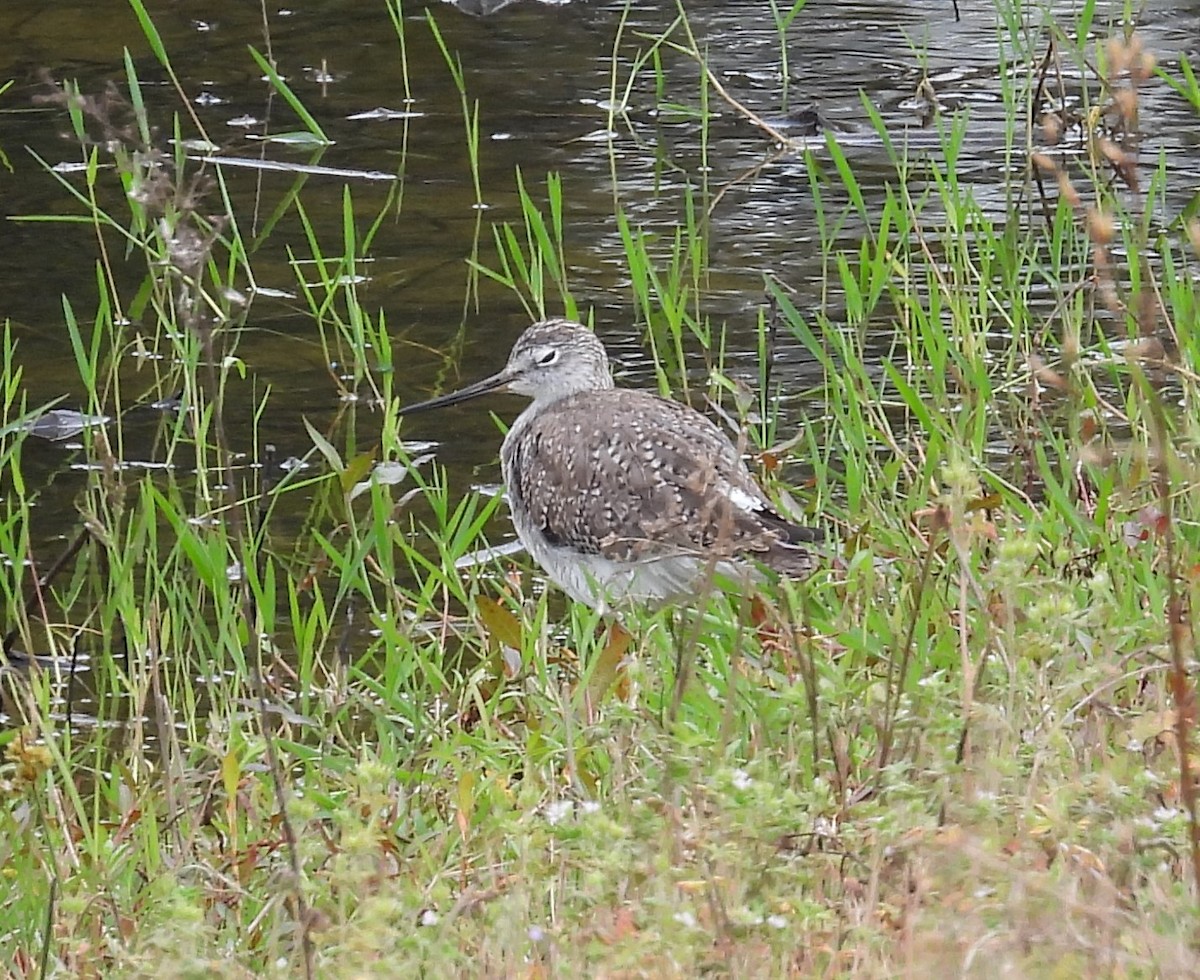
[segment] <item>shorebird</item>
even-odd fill
[[[405,415],[455,404],[493,391],[506,390],[533,399],[512,424],[501,446],[501,464],[514,526],[522,545],[549,577],[574,599],[603,611],[630,601],[657,604],[689,596],[713,573],[736,580],[760,565],[792,577],[809,573],[816,562],[804,544],[822,539],[819,529],[796,525],[780,515],[754,480],[736,447],[710,419],[688,406],[645,391],[615,387],[607,353],[591,329],[564,319],[547,319],[529,326],[515,343],[503,371],[464,388],[400,410]]]

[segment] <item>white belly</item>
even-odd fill
[[[574,599],[601,611],[632,602],[655,605],[695,593],[702,585],[710,563],[699,558],[687,556],[659,558],[637,563],[616,562],[601,556],[581,554],[566,548],[549,546],[543,541],[525,540],[526,549],[552,580]],[[739,578],[745,572],[729,562],[720,562],[714,569],[715,574],[729,578]]]

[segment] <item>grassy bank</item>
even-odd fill
[[[1198,584],[1196,226],[1163,208],[1171,161],[1139,158],[1138,102],[1148,87],[1171,85],[1198,107],[1200,92],[1188,69],[1160,74],[1134,38],[1088,44],[1086,21],[1030,31],[1000,10],[1008,221],[981,206],[957,172],[964,121],[940,116],[936,150],[910,151],[876,120],[894,170],[883,195],[867,195],[835,138],[780,150],[804,162],[826,264],[826,302],[800,310],[788,283],[767,277],[758,329],[762,371],[755,396],[727,379],[721,326],[705,316],[707,210],[720,193],[699,170],[672,236],[644,234],[613,201],[635,308],[664,389],[721,401],[773,493],[832,531],[834,553],[809,581],[774,584],[755,596],[701,595],[692,610],[630,614],[625,636],[546,590],[526,562],[487,557],[461,569],[501,502],[448,481],[399,428],[396,393],[387,321],[358,301],[355,274],[396,198],[371,217],[356,213],[349,190],[335,242],[306,219],[301,173],[286,206],[307,230],[301,290],[346,410],[310,422],[311,453],[285,470],[260,439],[233,445],[225,416],[235,398],[261,418],[271,395],[238,383],[255,369],[241,354],[247,295],[272,231],[242,228],[220,173],[155,140],[132,61],[126,65],[123,140],[95,140],[113,111],[63,87],[84,167],[62,195],[98,232],[96,309],[63,308],[91,424],[81,436],[92,465],[60,549],[35,535],[39,488],[24,478],[36,407],[23,403],[19,349],[5,343],[3,458],[9,489],[0,519],[8,660],[46,659],[0,673],[10,728],[0,735],[0,967],[14,974],[205,976],[901,975],[1187,976],[1193,969],[1200,862],[1195,814],[1193,605]],[[532,313],[588,314],[571,294],[563,185],[522,175],[522,220],[483,236],[469,268],[515,289]],[[613,128],[634,96],[687,107],[704,136],[716,104],[732,113],[682,18],[613,70]],[[781,420],[768,350],[798,346],[824,368],[811,418]],[[170,409],[155,436],[162,469],[123,466],[126,428],[148,387]],[[482,151],[466,77],[438,32],[475,160]],[[696,90],[667,93],[655,68],[667,56],[696,62]],[[145,262],[139,288],[120,289],[113,244]],[[316,146],[324,134],[279,76],[267,73]],[[838,245],[847,222],[866,226],[858,248]],[[144,27],[163,66],[171,59],[145,16]],[[712,370],[699,384],[682,366],[702,359]],[[177,134],[201,140],[198,120],[182,117]],[[395,8],[399,52],[413,27]]]

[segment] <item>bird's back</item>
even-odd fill
[[[776,513],[726,436],[705,416],[686,405],[633,389],[609,389],[576,393],[517,419],[503,447],[502,462],[517,531],[527,546],[564,549],[618,563],[639,563],[680,557],[723,560],[750,557],[796,575],[811,568],[811,557],[800,544],[820,537],[814,530],[793,525]]]

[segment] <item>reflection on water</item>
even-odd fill
[[[569,209],[569,256],[579,296],[596,307],[605,336],[624,339],[632,329],[621,247],[611,218],[614,189],[631,219],[651,232],[669,232],[679,218],[680,182],[697,180],[703,166],[713,194],[731,183],[712,216],[709,314],[745,335],[762,300],[761,275],[767,270],[801,291],[821,276],[814,217],[802,160],[792,154],[762,167],[771,149],[761,134],[711,94],[718,115],[704,146],[694,117],[657,111],[649,79],[635,88],[613,138],[617,184],[613,189],[609,141],[588,138],[608,130],[613,44],[626,4],[524,2],[487,17],[464,16],[448,4],[429,4],[450,48],[458,53],[481,114],[481,182],[487,222],[517,219],[513,172],[519,165],[533,186],[546,170],[563,172]],[[338,229],[342,182],[352,182],[358,214],[370,215],[385,202],[386,188],[346,174],[402,174],[403,210],[377,237],[367,305],[387,308],[395,334],[434,347],[457,330],[477,220],[457,93],[418,6],[405,11],[411,104],[404,101],[401,53],[383,8],[326,2],[276,14],[269,43],[281,70],[335,143],[318,161],[334,173],[314,176],[304,188],[304,204],[316,222]],[[971,125],[958,168],[978,186],[999,185],[1005,166],[998,56],[1002,34],[990,5],[963,5],[961,22],[947,0],[917,3],[811,3],[794,23],[788,40],[789,100],[817,104],[823,117],[853,131],[838,134],[868,195],[877,194],[892,171],[882,147],[865,124],[864,95],[914,153],[931,144],[907,104],[926,70],[945,109],[969,108]],[[0,77],[18,80],[7,95],[3,145],[16,172],[1,177],[8,214],[63,211],[71,204],[22,147],[28,146],[51,163],[77,160],[62,107],[31,103],[46,87],[39,74],[78,79],[86,92],[121,80],[121,49],[130,44],[143,79],[165,138],[176,102],[121,0],[66,9],[29,0],[10,0],[0,12],[0,28],[11,41],[0,55]],[[305,154],[248,140],[254,133],[300,128],[287,106],[269,98],[244,46],[265,47],[256,7],[214,1],[202,11],[166,4],[153,11],[186,95],[223,155],[304,164]],[[59,324],[63,292],[86,305],[92,294],[93,243],[84,227],[9,224],[0,269],[4,313],[18,325],[34,399],[62,394],[59,365],[68,353]],[[722,86],[751,109],[768,116],[782,113],[779,42],[767,10],[720,2],[687,4],[693,30]],[[335,397],[319,359],[279,372],[281,340],[312,341],[312,325],[288,302],[258,298],[252,321],[264,333],[244,351],[255,370],[278,385],[276,411]],[[467,375],[494,365],[525,321],[513,297],[484,282],[479,311],[468,313]],[[673,20],[674,3],[634,3],[624,26],[617,86],[623,86],[633,55]],[[1155,152],[1185,150],[1184,106],[1158,85],[1142,107]],[[228,168],[225,174],[242,215],[268,215],[291,176]],[[1142,34],[1164,63],[1199,37],[1196,10],[1155,11]],[[283,255],[287,230],[254,259],[259,284],[291,293],[295,278]],[[698,68],[670,52],[663,54],[667,97],[696,100]],[[424,390],[436,361],[412,358],[411,385]],[[1003,219],[1006,197],[982,195]],[[1013,64],[1014,78],[1032,66]]]
[[[514,171],[537,189],[548,170],[564,175],[568,256],[573,289],[615,354],[624,384],[652,384],[646,351],[638,333],[613,203],[617,198],[632,224],[668,246],[679,220],[683,185],[706,185],[710,203],[705,311],[748,353],[767,273],[794,289],[801,310],[826,302],[817,221],[803,157],[777,154],[762,132],[709,89],[715,119],[706,131],[696,119],[699,67],[668,48],[661,51],[663,105],[647,68],[623,100],[631,65],[676,17],[675,3],[513,3],[487,17],[467,16],[445,3],[406,6],[403,50],[382,5],[319,2],[273,13],[269,47],[285,77],[334,143],[320,155],[253,137],[302,129],[291,108],[268,92],[245,46],[266,50],[257,5],[217,0],[203,5],[156,4],[151,8],[190,106],[219,147],[222,172],[245,233],[261,230],[305,166],[302,201],[321,238],[334,248],[340,240],[343,186],[351,185],[357,214],[369,222],[400,190],[402,202],[376,235],[359,295],[366,309],[384,309],[397,350],[398,394],[410,401],[455,378],[484,376],[497,368],[527,319],[516,297],[484,278],[477,306],[466,302],[469,257],[482,231],[481,262],[492,264],[490,224],[520,219]],[[1002,89],[1034,72],[1045,49],[1016,51],[990,5],[962,4],[959,22],[949,0],[912,3],[809,3],[789,32],[787,105],[780,79],[780,44],[766,4],[688,3],[691,26],[720,87],[767,120],[785,120],[789,108],[812,106],[850,159],[868,204],[878,204],[895,171],[862,102],[877,110],[894,141],[916,158],[937,143],[914,109],[914,94],[926,73],[945,111],[967,110],[969,120],[957,171],[998,223],[1014,218],[1004,182],[1015,161],[1008,157]],[[81,160],[62,104],[43,101],[52,80],[77,79],[85,93],[123,84],[122,50],[129,45],[165,152],[179,101],[145,44],[125,0],[66,6],[35,0],[8,0],[0,8],[0,78],[17,80],[1,102],[0,146],[13,170],[0,169],[0,205],[7,215],[78,212],[78,207],[33,157],[68,166]],[[272,410],[261,428],[280,460],[300,456],[311,446],[300,416],[320,422],[339,410],[339,395],[285,248],[307,252],[299,224],[290,212],[252,260],[259,291],[238,351],[252,378],[228,422],[249,451],[253,395],[271,385]],[[6,222],[0,257],[0,315],[12,319],[31,407],[65,396],[64,408],[81,408],[71,349],[63,327],[62,295],[85,312],[95,305],[95,242],[89,226]],[[1147,159],[1163,150],[1178,173],[1177,194],[1190,194],[1197,166],[1191,111],[1162,85],[1151,87],[1142,105]],[[461,484],[495,477],[496,433],[485,413],[465,410],[452,419],[459,433],[442,454]],[[1143,40],[1168,66],[1200,36],[1194,5],[1152,10],[1144,21]],[[427,10],[464,68],[468,100],[479,104],[481,210],[476,203],[459,96],[426,20]],[[775,378],[800,391],[815,378],[805,356],[783,345]],[[159,415],[132,419],[130,455],[152,464]],[[40,504],[46,514],[70,511],[72,481],[60,478]],[[72,462],[59,450],[43,446],[26,463],[51,475]],[[368,441],[380,420],[364,409],[358,421]],[[840,233],[853,248],[863,228],[849,221]],[[808,144],[823,166],[831,163],[821,137]],[[1101,3],[1096,25],[1123,8]],[[453,341],[456,361],[449,369],[441,350]],[[1037,40],[1037,11],[1029,13],[1030,41]]]

